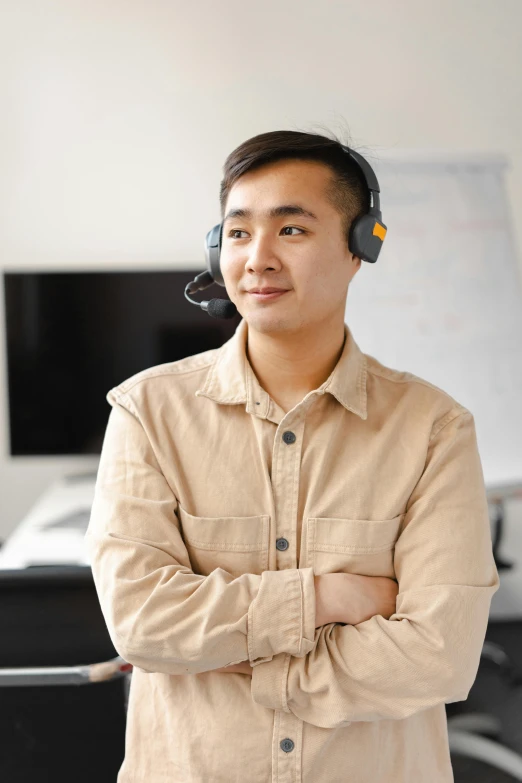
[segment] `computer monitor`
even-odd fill
[[[213,318],[186,300],[183,289],[201,270],[188,269],[140,271],[4,271],[5,325],[7,356],[9,443],[11,456],[85,455],[100,453],[110,409],[106,396],[109,389],[145,368],[173,361],[220,346],[233,335],[241,319],[239,314],[228,320]],[[225,289],[216,285],[194,296],[198,300],[228,297]]]

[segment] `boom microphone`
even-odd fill
[[[187,285],[184,292],[187,300],[194,305],[198,306],[214,318],[229,319],[236,315],[237,309],[234,303],[227,299],[215,298],[208,301],[198,302],[190,298],[189,294],[193,294],[197,291],[207,289],[214,281],[208,270],[196,276],[196,278]]]
[[[211,317],[226,319],[232,318],[237,312],[236,306],[229,300],[218,298],[214,298],[207,302],[202,302],[201,306]]]

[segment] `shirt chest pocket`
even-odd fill
[[[219,567],[236,577],[244,573],[260,574],[268,568],[269,540],[269,515],[241,517],[233,516],[211,517],[202,517],[191,515],[179,505],[178,510],[182,529],[182,534],[194,573],[207,575]]]
[[[339,572],[352,573],[368,576],[379,576],[395,578],[395,573],[393,560],[394,548],[404,513],[391,519],[378,521],[372,520],[329,518],[307,518],[307,544],[309,563],[313,568],[316,575]]]

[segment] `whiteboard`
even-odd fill
[[[512,235],[510,215],[504,180],[507,162],[503,157],[436,159],[410,159],[406,156],[377,161],[367,156],[375,169],[381,189],[381,210],[388,232],[377,263],[363,263],[349,286],[345,319],[361,349],[389,367],[410,372],[438,386],[471,411],[475,419],[479,449],[487,486],[522,482],[522,288]]]

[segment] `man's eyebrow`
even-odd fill
[[[319,220],[315,214],[299,205],[295,204],[286,204],[274,207],[273,207],[266,212],[267,218],[275,218],[283,216],[288,216],[295,215],[303,217],[307,217],[314,220]],[[254,212],[249,209],[237,208],[229,210],[223,221],[224,222],[232,218],[252,218]]]

